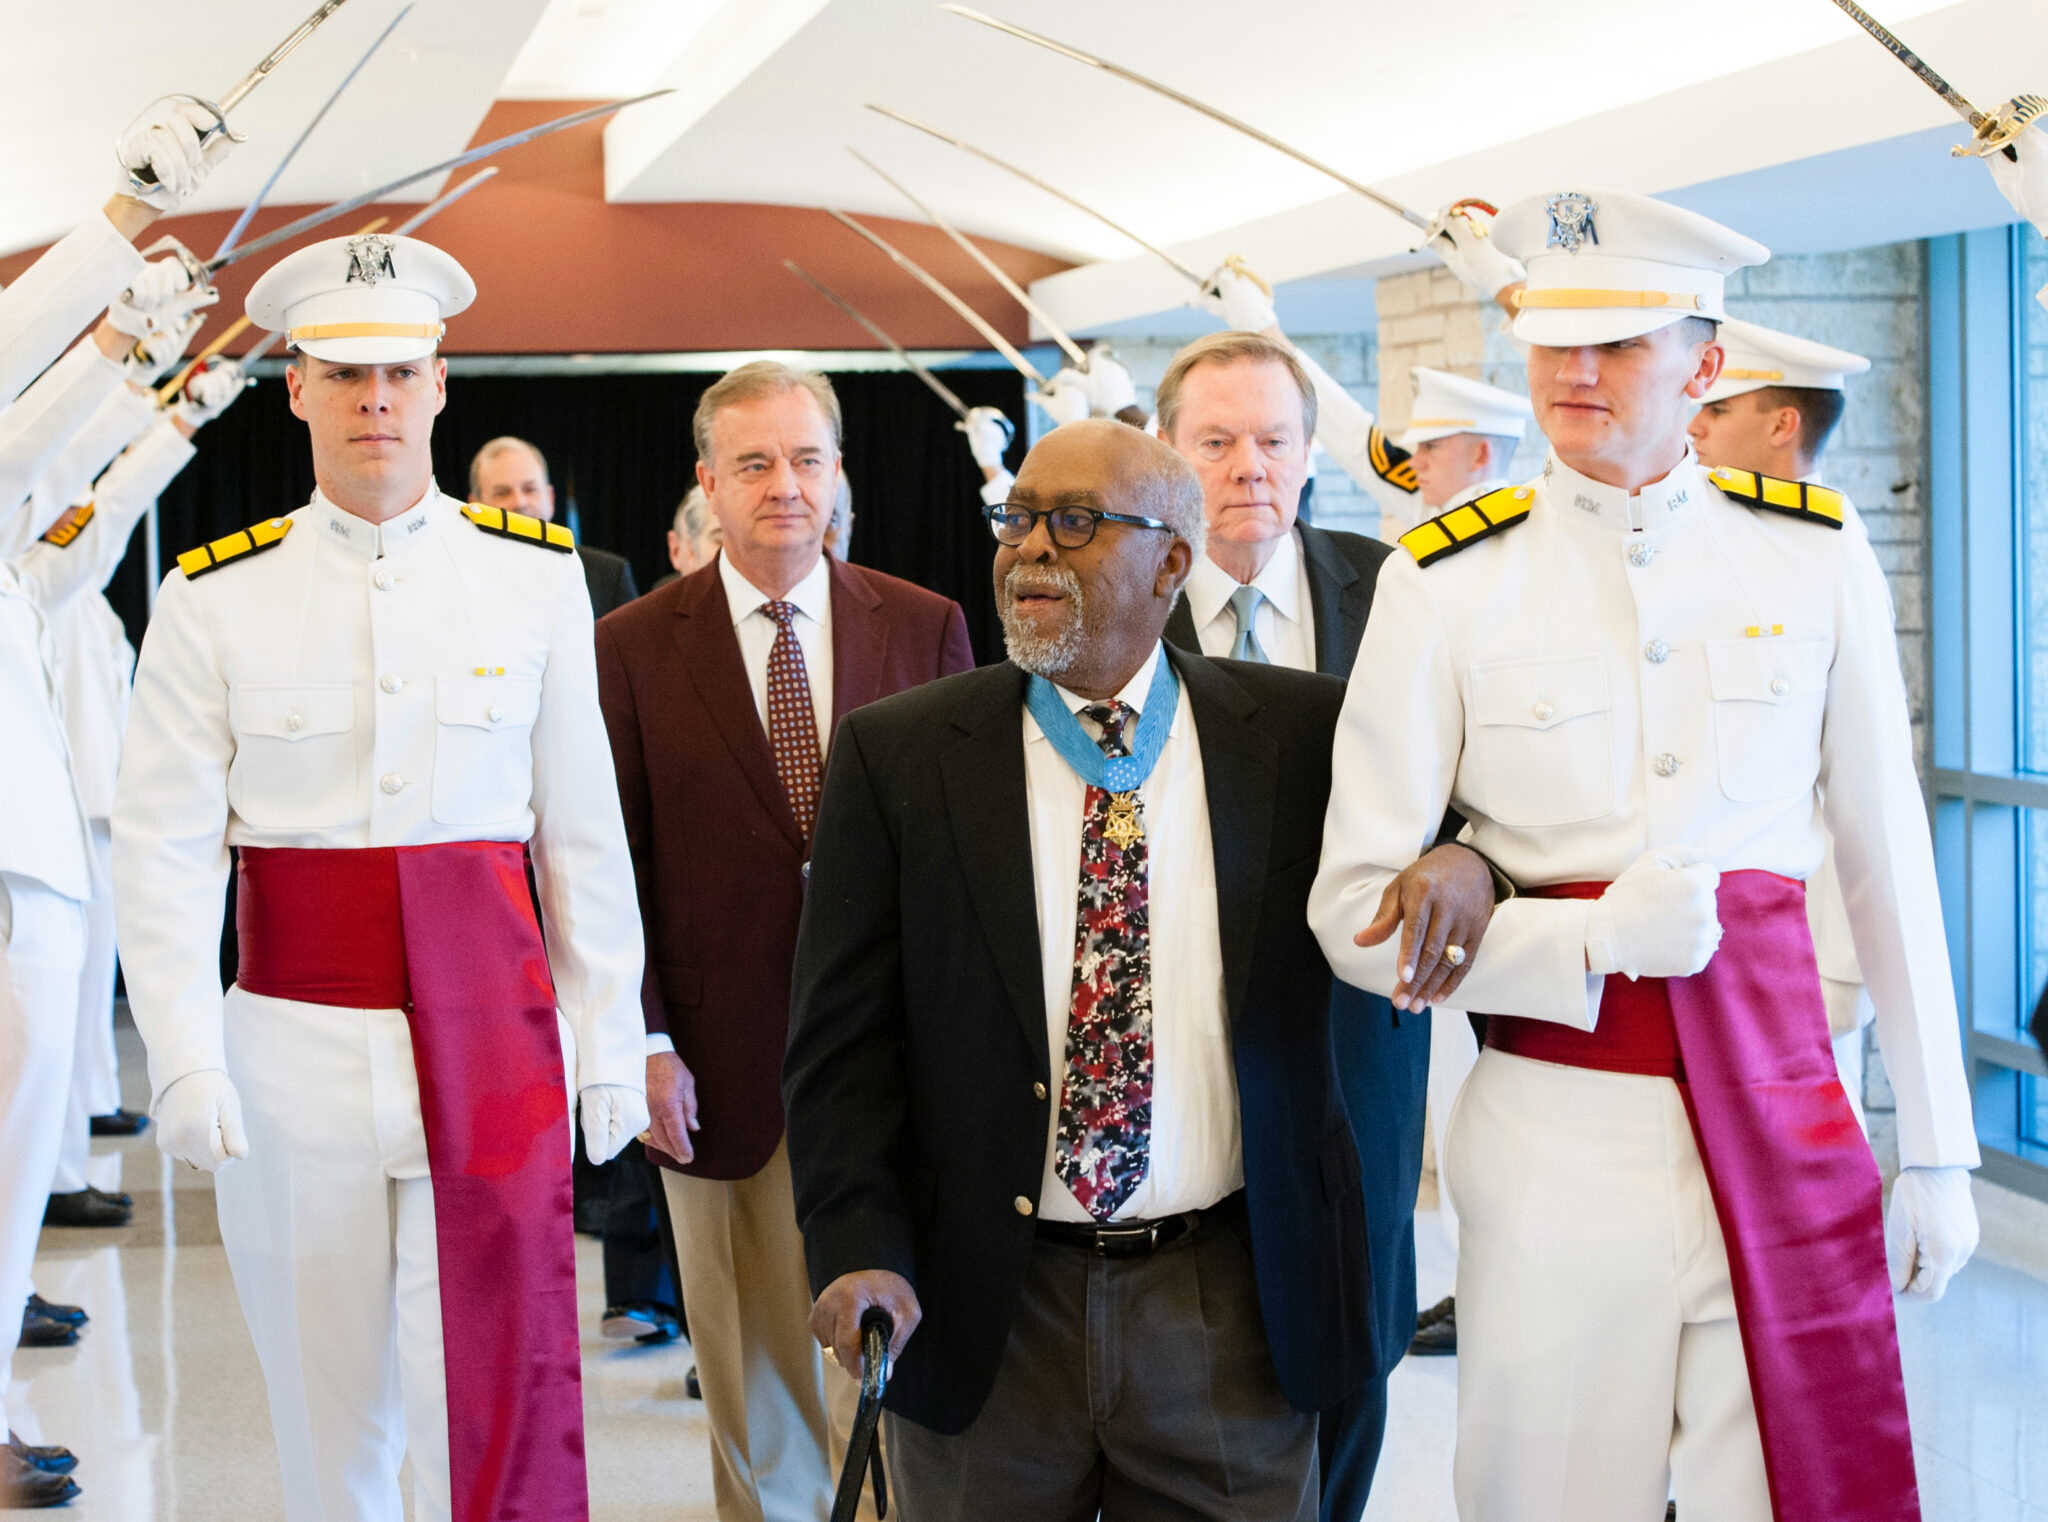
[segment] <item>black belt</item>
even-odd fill
[[[1057,1245],[1081,1249],[1099,1257],[1123,1259],[1146,1256],[1191,1234],[1203,1218],[1242,1196],[1238,1192],[1206,1210],[1185,1212],[1156,1220],[1131,1220],[1092,1225],[1041,1220],[1036,1229],[1038,1239]]]

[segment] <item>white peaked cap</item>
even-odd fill
[[[252,322],[264,330],[285,333],[288,348],[334,363],[385,364],[424,357],[438,346],[445,332],[444,319],[469,307],[477,294],[473,280],[456,259],[437,247],[409,237],[369,234],[326,240],[297,251],[266,271],[249,293],[244,307]]]
[[[1604,343],[1646,334],[1690,316],[1724,320],[1724,281],[1732,270],[1764,263],[1770,254],[1762,245],[1696,213],[1644,196],[1617,191],[1573,190],[1528,198],[1503,210],[1490,231],[1502,251],[1526,264],[1529,280],[1519,299],[1513,334],[1527,343],[1555,348]]]
[[[1794,335],[1783,333],[1738,319],[1729,319],[1720,326],[1719,339],[1727,354],[1720,376],[1701,401],[1710,404],[1772,386],[1844,391],[1847,376],[1868,371],[1870,359]]]
[[[1463,433],[1522,438],[1533,415],[1530,403],[1520,395],[1444,371],[1418,366],[1412,368],[1415,396],[1409,427],[1396,442],[1401,448],[1413,451],[1419,444]]]

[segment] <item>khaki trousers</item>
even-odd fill
[[[851,1378],[826,1362],[807,1325],[812,1304],[785,1142],[758,1174],[739,1181],[707,1180],[661,1169],[673,1222],[682,1290],[710,1431],[716,1508],[720,1522],[827,1522],[859,1392]],[[873,1517],[871,1497],[863,1496],[861,1517]]]

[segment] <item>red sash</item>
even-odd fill
[[[463,1522],[583,1522],[588,1517],[571,1199],[570,1130],[553,989],[517,843],[467,843],[358,850],[240,849],[237,923],[241,949],[237,984],[252,993],[341,1007],[406,1009],[411,1030],[434,1193],[446,1373],[453,1516]]]
[[[1490,1016],[1488,1044],[1539,1060],[1618,1071],[1658,1073],[1656,1052],[1667,1044],[1678,1060],[1660,1071],[1678,1081],[1722,1226],[1774,1511],[1780,1522],[1916,1522],[1921,1517],[1884,1245],[1879,1173],[1836,1073],[1805,909],[1804,884],[1768,872],[1723,873],[1717,898],[1724,940],[1702,974],[1678,980],[1607,978],[1596,1032],[1576,1032],[1549,1022]],[[1574,884],[1534,890],[1533,896],[1595,898],[1606,885]]]

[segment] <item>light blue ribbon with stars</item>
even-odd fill
[[[1165,745],[1177,707],[1180,686],[1170,660],[1162,647],[1135,731],[1125,736],[1131,754],[1111,759],[1091,736],[1051,682],[1034,674],[1029,679],[1026,701],[1029,710],[1058,754],[1085,783],[1115,794],[1136,791],[1148,777]]]

